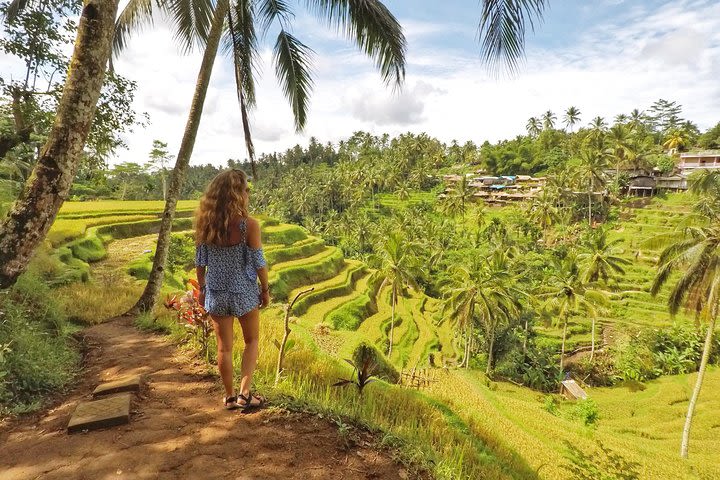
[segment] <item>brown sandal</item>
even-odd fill
[[[224,406],[227,410],[234,410],[242,407],[241,406],[241,405],[237,403],[237,396],[229,396],[223,398],[223,402]]]
[[[247,396],[240,394],[238,395],[238,399],[243,401],[245,403],[237,403],[238,407],[242,409],[243,412],[247,412],[256,409],[262,408],[265,404],[265,398],[261,396],[257,395],[253,395],[250,391]],[[251,404],[253,399],[257,399],[259,403],[255,404]]]

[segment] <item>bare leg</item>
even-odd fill
[[[241,374],[240,393],[247,397],[251,389],[253,373],[256,367],[258,356],[259,328],[259,310],[255,309],[239,318],[242,330],[245,346],[242,359]],[[254,398],[250,400],[252,405],[260,403],[258,399]]]
[[[233,385],[233,372],[232,359],[233,337],[233,316],[220,316],[210,315],[213,321],[213,325],[217,341],[217,354],[219,371],[226,393],[226,397],[232,396],[234,392]]]

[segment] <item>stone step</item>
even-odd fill
[[[121,378],[111,382],[107,382],[100,385],[93,391],[93,398],[95,398],[110,394],[125,392],[138,392],[143,379],[141,375],[135,375]]]
[[[115,426],[129,423],[130,408],[132,393],[122,393],[97,400],[85,402],[81,402],[76,408],[68,424],[67,429],[68,433],[73,433]]]

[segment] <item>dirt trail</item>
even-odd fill
[[[85,332],[89,349],[85,371],[74,391],[49,411],[0,425],[0,476],[3,480],[26,479],[214,479],[387,479],[408,478],[407,472],[384,453],[370,449],[362,439],[349,449],[331,422],[311,416],[268,409],[246,415],[222,409],[220,385],[216,377],[204,373],[164,338],[137,331],[126,317],[87,328]],[[117,375],[147,374],[146,384],[133,404],[130,424],[98,431],[68,435],[65,430],[68,419],[78,402],[89,399],[95,386]]]

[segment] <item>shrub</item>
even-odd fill
[[[594,386],[611,386],[621,378],[618,373],[612,355],[605,352],[597,352],[591,362],[589,357],[584,357],[579,363],[571,365],[571,369],[578,377],[583,378],[585,383]]]
[[[74,257],[88,263],[103,259],[108,254],[101,239],[96,235],[96,231],[93,229],[84,237],[66,244],[66,247],[70,249]]]
[[[194,265],[195,257],[195,244],[192,234],[172,234],[170,240],[167,264],[168,268],[173,275],[179,272],[184,272]]]
[[[0,413],[19,413],[39,408],[47,394],[62,388],[72,379],[78,367],[80,356],[66,330],[64,313],[59,305],[48,295],[49,288],[41,279],[27,273],[20,277],[13,288],[0,294],[0,310],[2,317],[0,324]]]
[[[387,359],[376,347],[365,341],[362,341],[357,345],[353,351],[352,359],[355,365],[360,365],[366,356],[370,356],[374,359],[375,366],[372,374],[390,383],[397,383],[400,377],[398,372],[392,364]]]
[[[543,409],[549,413],[555,416],[559,415],[558,403],[557,398],[553,395],[546,395],[544,398]]]
[[[508,378],[531,388],[548,392],[556,389],[561,375],[557,358],[557,349],[529,342],[527,346],[527,351],[523,354],[521,347],[516,347],[504,356],[496,365],[495,374],[501,377]]]
[[[599,412],[596,403],[591,399],[586,399],[584,400],[578,400],[577,405],[576,403],[574,414],[578,418],[587,426],[592,426],[596,425],[599,419]]]

